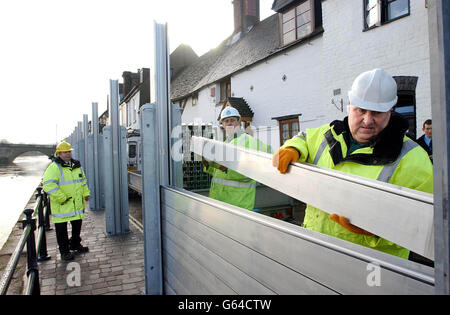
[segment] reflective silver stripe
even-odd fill
[[[395,162],[391,164],[384,166],[379,175],[377,179],[378,180],[383,182],[388,183],[398,165],[403,157],[409,152],[413,149],[419,145],[415,142],[411,140],[408,140],[404,142],[403,143],[402,149],[399,156]]]
[[[323,152],[328,144],[326,138],[325,138],[322,142],[315,156],[313,164],[316,166],[320,158],[323,153]]]
[[[75,180],[64,182],[60,182],[60,184],[58,185],[62,186],[76,183],[80,183],[84,181],[84,179],[77,179],[79,180]]]
[[[60,173],[60,182],[64,182],[64,175],[63,170],[60,164],[58,163],[54,163],[58,166]]]
[[[57,188],[54,188],[47,192],[48,195],[50,195],[56,191],[59,190],[59,187],[55,187]]]
[[[79,183],[86,179],[85,178],[81,179],[80,179],[69,181],[65,181],[63,170],[60,164],[56,163],[54,163],[58,166],[60,173],[60,181],[59,185],[61,186],[66,185],[77,183]]]
[[[50,179],[52,180],[48,180],[44,182],[43,181],[43,185],[45,185],[51,183],[57,183],[59,182],[55,179]]]
[[[83,210],[79,210],[72,212],[66,213],[62,213],[52,214],[52,217],[59,218],[69,217],[72,216],[80,214],[84,214],[84,208]]]
[[[221,178],[214,177],[212,180],[214,182],[222,185],[235,187],[242,188],[256,188],[256,182],[248,182],[248,183],[230,180],[221,179]]]
[[[295,136],[293,137],[301,139],[302,140],[306,141],[306,134],[305,132],[301,132]]]

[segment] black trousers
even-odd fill
[[[81,245],[81,241],[80,232],[81,234],[82,219],[78,220],[70,221],[72,229],[71,239],[69,241],[68,235],[67,222],[59,223],[54,223],[55,227],[58,246],[59,246],[59,250],[61,254],[68,253],[72,249],[77,248]]]

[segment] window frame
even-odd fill
[[[281,120],[279,120],[279,124],[280,140],[280,146],[283,145],[285,141],[292,138],[298,134],[299,131],[300,133],[300,126],[299,119],[297,116],[296,118],[292,118]],[[289,135],[287,139],[283,141],[283,125],[286,125],[287,123],[288,127]],[[292,122],[293,123],[297,123],[298,127],[298,129],[297,133],[293,134]]]
[[[401,0],[376,0],[381,7],[379,10],[379,18],[378,22],[373,25],[369,27],[367,21],[367,12],[368,14],[367,8],[369,0],[363,0],[363,31],[371,30],[372,29],[395,21],[402,18],[409,16],[411,13],[411,0],[404,0],[407,1],[408,10],[407,13],[403,14],[391,19],[388,19],[388,12],[389,6],[392,2]]]
[[[229,98],[227,97],[231,97],[231,78],[227,78],[219,82],[219,104],[222,103],[223,103]]]
[[[301,40],[305,38],[314,33],[316,20],[315,13],[315,0],[304,0],[304,1],[292,5],[280,12],[279,16],[280,30],[280,34],[281,46],[286,46]],[[298,8],[308,1],[309,5],[310,18],[309,22],[301,25],[302,26],[309,24],[310,28],[309,32],[301,37],[298,36],[298,28],[299,30],[298,22],[298,17],[305,13],[306,11],[302,13],[298,13]],[[293,31],[295,31],[295,39],[291,41],[285,43],[285,34]],[[286,23],[291,21],[295,22],[294,23],[294,29],[287,32],[284,32],[284,26]],[[289,11],[294,10],[294,17],[290,19],[285,22],[284,17]]]

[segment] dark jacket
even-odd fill
[[[425,135],[423,135],[417,139],[416,142],[426,151],[429,156],[432,156],[432,143],[431,141],[431,146],[428,146],[425,141]],[[432,158],[431,159],[432,161]]]

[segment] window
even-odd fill
[[[418,78],[417,76],[395,76],[393,77],[397,84],[397,90],[398,102],[394,107],[394,111],[398,113],[408,120],[409,124],[409,128],[406,135],[415,141],[417,135],[416,124],[416,95],[415,91],[417,86]]]
[[[280,127],[280,143],[282,146],[285,142],[298,134],[300,130],[299,127],[299,122],[298,118],[294,118],[292,119],[285,120],[281,120],[279,121]]]
[[[132,101],[132,120],[134,124],[136,121],[136,115],[137,111],[136,106],[136,102],[134,98]]]
[[[283,45],[288,44],[304,37],[312,32],[314,27],[313,18],[314,11],[313,4],[311,0],[306,0],[300,4],[290,8],[285,11],[281,13],[282,35]]]
[[[225,81],[220,82],[220,103],[225,102],[228,97],[231,97],[231,80],[229,79],[223,80]]]
[[[364,24],[365,29],[371,28],[394,20],[405,16],[409,15],[410,11],[410,7],[409,0],[363,0],[364,6]]]
[[[409,128],[406,133],[407,136],[414,140],[415,140],[417,136],[416,121],[416,113],[415,94],[414,92],[406,91],[398,91],[398,102],[394,107],[394,111],[398,113],[404,117],[409,123]]]

